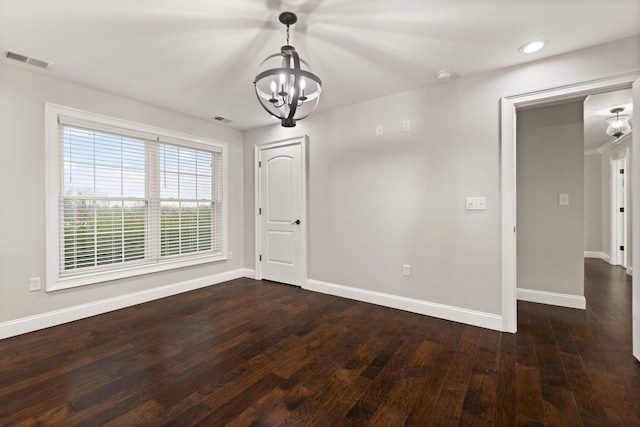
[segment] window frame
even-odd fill
[[[228,144],[226,143],[108,116],[45,102],[45,269],[45,290],[48,292],[122,279],[174,269],[227,260],[228,255]],[[62,274],[60,242],[60,218],[59,199],[61,192],[62,162],[58,131],[61,116],[66,125],[69,121],[82,124],[88,129],[102,132],[113,133],[143,139],[150,145],[154,140],[159,144],[165,143],[190,148],[221,152],[222,166],[221,253],[185,255],[178,258],[159,259],[138,265],[125,265],[115,268],[113,264],[107,266],[101,271],[78,272],[71,275]],[[151,240],[148,236],[145,240],[146,246]],[[150,197],[147,190],[146,198]],[[148,214],[152,213],[149,206]],[[147,168],[154,166],[147,164]],[[149,217],[149,221],[155,220]]]

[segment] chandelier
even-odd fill
[[[610,110],[611,114],[615,114],[615,117],[611,117],[606,120],[609,124],[605,134],[618,138],[625,134],[629,132],[631,128],[628,122],[630,117],[626,115],[620,116],[619,112],[620,113],[624,111],[625,107],[619,107]]]
[[[297,16],[291,12],[282,12],[279,17],[279,21],[287,27],[286,38],[287,44],[281,47],[280,52],[269,56],[261,63],[254,84],[257,97],[261,105],[271,116],[281,120],[282,127],[296,127],[296,121],[305,118],[311,114],[318,104],[321,91],[321,79],[311,72],[307,63],[299,56],[294,47],[289,44],[289,27],[297,22]]]

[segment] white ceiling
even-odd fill
[[[529,61],[640,34],[640,0],[347,0],[0,0],[0,48],[56,63],[49,70],[35,71],[201,118],[218,115],[234,120],[233,127],[244,129],[274,123],[260,107],[255,97],[252,82],[260,62],[285,44],[285,27],[278,22],[279,12],[289,10],[298,14],[299,21],[293,28],[292,43],[323,81],[323,95],[319,109],[329,109],[435,83],[437,70],[451,68],[458,77]],[[528,55],[517,51],[524,43],[541,38],[547,40],[547,46],[540,52]],[[2,57],[3,63],[15,63]]]
[[[623,115],[633,116],[632,91],[630,89],[616,91],[592,95],[587,98],[584,103],[584,130],[585,150],[594,150],[606,144],[615,139],[605,133],[608,126],[606,119],[615,115],[609,110],[619,107],[625,107]]]

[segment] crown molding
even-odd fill
[[[605,152],[614,148],[625,141],[630,140],[633,133],[633,129],[626,134],[619,138],[615,138],[608,141],[596,149],[584,150],[584,156],[593,155],[599,155],[605,153]]]

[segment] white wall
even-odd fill
[[[601,231],[602,223],[602,194],[601,190],[602,176],[602,161],[600,153],[595,155],[584,155],[584,162],[584,252],[603,252],[601,241],[602,235]]]
[[[0,128],[2,132],[0,164],[0,193],[2,197],[0,212],[0,323],[147,290],[188,280],[242,268],[244,255],[243,213],[242,133],[225,127],[70,83],[57,80],[16,67],[0,64]],[[221,141],[229,142],[230,171],[229,176],[229,248],[235,255],[232,261],[211,264],[67,290],[48,293],[28,291],[28,278],[45,276],[44,151],[44,102],[49,102]]]
[[[517,113],[517,288],[580,296],[584,296],[584,144],[583,101],[524,110]],[[569,203],[565,206],[559,204],[559,194],[569,194]]]
[[[499,315],[501,311],[500,180],[499,99],[504,96],[634,71],[640,69],[640,38],[632,38],[519,66],[458,79],[313,115],[291,130],[275,125],[246,132],[245,137],[245,265],[252,268],[254,251],[253,148],[255,144],[306,134],[310,136],[309,185],[309,278],[321,281]],[[487,196],[488,207],[485,212],[466,212],[463,205],[467,196]],[[412,278],[402,277],[400,266],[411,263]],[[411,132],[401,132],[401,122],[408,119],[411,123]],[[376,124],[384,124],[384,136],[374,137]]]

